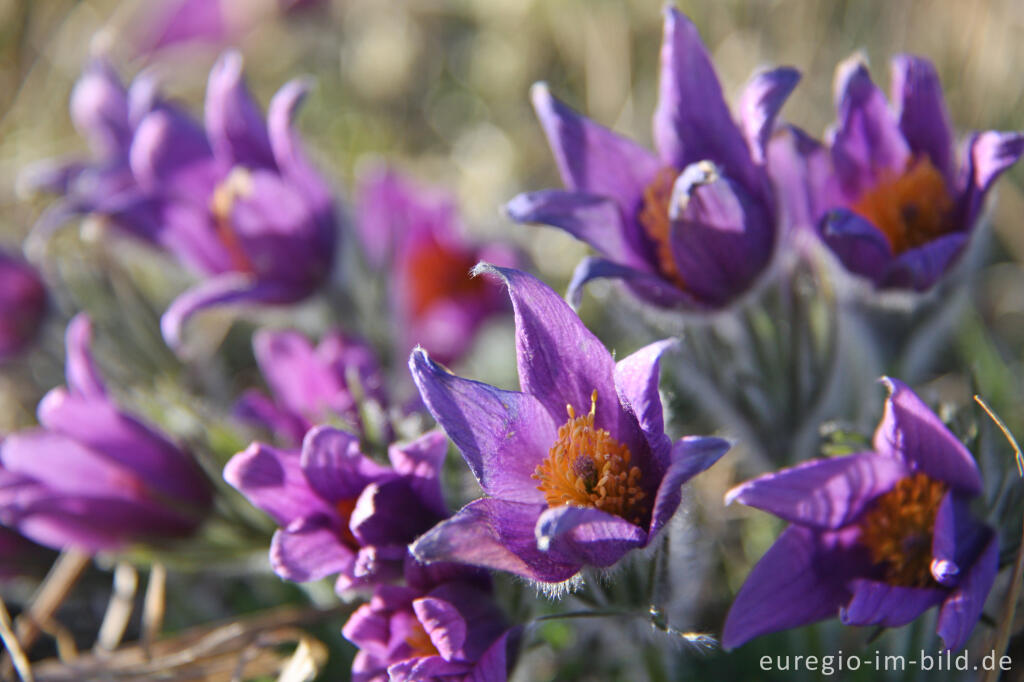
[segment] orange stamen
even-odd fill
[[[255,268],[245,251],[231,221],[231,213],[237,200],[251,196],[253,189],[251,174],[244,167],[235,167],[214,190],[210,200],[210,211],[213,217],[217,236],[226,249],[233,267],[239,271],[254,273]]]
[[[895,255],[923,245],[951,231],[952,225],[950,218],[953,202],[943,177],[927,158],[922,157],[910,162],[906,171],[901,175],[885,177],[872,188],[863,193],[851,207],[853,211],[869,221],[884,233]]]
[[[338,535],[343,544],[354,550],[358,550],[361,547],[359,542],[352,532],[349,526],[351,516],[356,506],[357,498],[352,498],[339,501],[334,505],[342,519],[342,524],[339,530]]]
[[[409,657],[427,657],[440,655],[440,654],[420,622],[416,621],[412,626],[410,633],[405,637],[404,641],[409,646],[412,651]]]
[[[638,466],[630,466],[631,454],[627,446],[616,441],[606,430],[594,428],[597,394],[596,389],[591,396],[591,409],[587,415],[576,417],[573,407],[567,404],[568,421],[559,428],[557,438],[544,462],[538,466],[532,477],[541,482],[537,489],[543,492],[550,508],[568,504],[600,509],[638,524],[646,514],[645,493],[640,485],[641,471]]]
[[[658,172],[653,181],[644,189],[643,202],[637,216],[637,220],[654,244],[659,267],[663,275],[681,288],[685,289],[685,283],[681,276],[672,253],[670,240],[671,224],[669,213],[674,183],[679,173],[675,168],[667,167]]]
[[[859,523],[861,530],[859,542],[866,547],[875,563],[884,565],[886,581],[895,585],[924,588],[934,582],[930,569],[932,558],[932,540],[937,512],[946,490],[945,484],[930,478],[921,472],[913,476],[900,480],[893,489],[878,498]]]

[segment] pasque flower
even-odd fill
[[[336,586],[339,591],[401,576],[408,553],[406,544],[448,514],[440,486],[439,473],[448,446],[442,433],[431,432],[408,444],[393,444],[389,449],[390,468],[377,463],[359,451],[359,439],[352,433],[321,425],[306,433],[301,451],[282,451],[258,442],[229,460],[224,472],[225,479],[279,524],[271,545],[270,560],[276,574],[288,580],[303,582],[338,574]]]
[[[1024,134],[990,131],[968,135],[957,165],[952,129],[936,70],[927,59],[903,54],[892,59],[891,107],[873,81],[861,57],[855,56],[838,65],[835,90],[838,119],[824,146],[794,127],[770,144],[770,164],[790,223],[812,227],[845,268],[883,289],[927,290],[953,265],[966,246],[994,181],[1024,154]]]
[[[317,423],[342,423],[357,431],[362,425],[359,408],[359,399],[370,399],[383,406],[387,399],[381,368],[372,348],[365,342],[337,331],[326,334],[315,347],[305,336],[295,330],[276,330],[264,329],[257,332],[252,339],[257,363],[271,391],[270,397],[257,390],[246,391],[236,407],[236,413],[244,419],[260,424],[273,432],[289,446],[299,446],[306,432]]]
[[[470,275],[471,268],[481,260],[490,260],[503,265],[514,265],[517,259],[512,250],[500,245],[479,246],[466,240],[455,200],[439,191],[418,187],[391,168],[377,166],[362,176],[359,191],[357,227],[370,266],[384,269],[390,279],[389,294],[401,356],[418,344],[426,348],[443,362],[454,362],[469,349],[479,328],[493,315],[507,310],[507,301],[498,288]]]
[[[718,438],[686,437],[673,444],[665,432],[658,386],[659,359],[671,341],[654,343],[616,363],[608,351],[555,292],[535,278],[517,270],[478,265],[478,272],[497,276],[507,284],[515,315],[517,359],[521,391],[506,391],[451,374],[419,348],[410,357],[410,367],[424,403],[459,449],[486,494],[416,540],[411,552],[422,561],[454,561],[516,573],[538,582],[557,583],[573,577],[584,565],[610,566],[630,550],[648,545],[680,504],[682,484],[715,462],[730,446]]]
[[[553,97],[544,84],[533,87],[532,99],[555,156],[566,190],[547,190],[519,195],[506,206],[513,220],[554,225],[591,245],[599,253],[578,265],[569,293],[577,298],[584,283],[599,277],[622,279],[636,295],[657,305],[702,310],[721,308],[749,288],[771,260],[776,236],[776,205],[765,169],[765,147],[779,109],[800,78],[795,69],[781,68],[756,75],[748,84],[739,103],[739,123],[732,118],[708,54],[693,24],[673,7],[665,10],[664,40],[662,45],[659,102],[653,119],[656,154],[581,116]]]
[[[33,267],[0,249],[0,362],[7,361],[21,352],[34,340],[45,314],[47,303],[46,289],[39,275]]]
[[[179,109],[158,98],[152,80],[143,76],[127,94],[108,67],[96,66],[87,71],[73,95],[72,110],[78,125],[94,144],[99,160],[94,163],[65,165],[61,171],[36,176],[36,183],[65,193],[67,197],[42,223],[44,233],[72,214],[98,214],[125,232],[163,247],[205,276],[205,280],[176,299],[162,317],[163,336],[172,347],[180,343],[183,324],[195,313],[207,307],[232,303],[291,303],[309,296],[328,275],[333,260],[336,231],[333,203],[328,187],[308,162],[293,128],[292,117],[307,88],[300,80],[285,85],[272,99],[266,123],[243,82],[241,56],[231,51],[220,58],[210,75],[206,96],[205,129]]]
[[[968,503],[982,491],[982,479],[971,454],[910,389],[895,379],[884,379],[890,394],[873,442],[874,451],[812,461],[749,481],[730,491],[725,498],[768,511],[791,523],[751,572],[732,605],[724,627],[723,645],[730,649],[760,635],[838,616],[844,624],[895,627],[911,622],[929,608],[939,605],[938,632],[948,650],[962,648],[979,618],[998,569],[997,537],[991,528],[972,517]]]
[[[69,546],[91,551],[117,548],[132,542],[190,535],[203,520],[211,504],[211,487],[190,456],[158,431],[121,410],[109,396],[90,354],[91,324],[87,317],[79,314],[67,328],[67,388],[55,388],[38,405],[39,428],[13,433],[0,444],[0,522],[37,542],[58,549]]]

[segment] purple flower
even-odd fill
[[[892,60],[892,110],[882,92],[872,82],[866,65],[855,55],[837,68],[836,91],[837,121],[824,147],[796,128],[777,138],[770,146],[770,166],[780,188],[781,200],[791,225],[810,225],[847,270],[869,280],[875,287],[924,290],[929,288],[951,267],[963,251],[994,181],[1024,154],[1024,134],[991,131],[972,134],[966,140],[959,169],[956,164],[951,126],[935,67],[920,56],[899,55]]]
[[[223,477],[280,525],[271,544],[270,559],[274,571],[284,579],[303,583],[338,573],[337,591],[400,577],[407,554],[407,543],[448,514],[441,492],[439,471],[448,447],[442,433],[431,432],[408,444],[389,447],[390,468],[378,464],[360,452],[357,436],[324,425],[307,432],[300,451],[282,451],[257,442],[228,462]]]
[[[272,99],[266,123],[243,82],[241,56],[231,51],[218,60],[211,73],[206,94],[205,129],[186,114],[156,97],[153,81],[143,76],[127,94],[109,68],[94,67],[80,80],[72,103],[89,114],[77,116],[101,159],[94,164],[69,165],[35,182],[68,195],[41,224],[44,234],[70,215],[97,213],[125,232],[164,248],[207,278],[176,299],[161,319],[164,337],[171,346],[179,346],[183,325],[193,314],[207,307],[235,303],[291,303],[307,297],[326,279],[333,261],[336,230],[331,192],[304,156],[291,120],[307,88],[300,80],[285,85]]]
[[[377,588],[370,602],[355,611],[343,628],[343,635],[360,649],[353,662],[352,675],[353,682],[397,682],[438,679],[471,682],[504,682],[518,642],[519,628],[507,629],[502,614],[493,601],[490,592],[471,582],[453,580],[428,588],[382,585]]]
[[[377,168],[363,176],[359,192],[358,228],[370,266],[384,269],[391,278],[389,292],[401,356],[417,345],[423,345],[444,362],[454,362],[469,349],[478,329],[493,315],[507,310],[507,302],[499,290],[478,278],[470,277],[470,269],[483,258],[505,265],[514,265],[518,258],[511,250],[498,245],[478,246],[466,241],[454,200],[445,194],[416,187],[390,168]]]
[[[800,77],[794,69],[782,68],[759,74],[749,82],[739,104],[739,124],[733,120],[707,52],[693,24],[673,7],[666,8],[661,63],[659,104],[654,116],[655,154],[576,113],[553,97],[542,83],[534,87],[532,97],[567,190],[547,190],[520,195],[509,203],[506,210],[515,221],[553,224],[591,245],[599,254],[580,262],[570,286],[570,298],[577,300],[585,283],[596,278],[620,278],[638,297],[660,306],[702,310],[721,308],[749,288],[770,262],[776,238],[776,206],[764,166],[766,145],[778,111]]]
[[[10,360],[28,346],[35,338],[46,312],[47,298],[45,286],[34,268],[0,249],[0,363]]]
[[[361,430],[360,399],[371,399],[383,406],[387,401],[384,380],[379,363],[372,349],[366,343],[338,332],[328,333],[315,348],[304,335],[296,331],[261,330],[254,335],[253,345],[257,362],[272,394],[271,398],[256,390],[247,391],[237,405],[236,412],[243,418],[268,428],[290,446],[300,446],[306,432],[316,423],[341,422],[353,430]]]
[[[715,462],[730,446],[718,438],[687,437],[673,444],[666,435],[658,386],[659,359],[671,341],[652,344],[617,362],[556,293],[532,276],[516,270],[479,265],[479,270],[500,277],[507,284],[515,314],[518,369],[522,391],[506,391],[453,375],[417,348],[410,358],[411,371],[426,406],[460,450],[487,496],[473,502],[417,540],[411,551],[421,561],[453,561],[516,573],[539,582],[554,583],[570,579],[585,565],[610,566],[631,549],[646,546],[679,507],[682,484]]]
[[[211,488],[189,455],[159,432],[119,409],[108,395],[90,354],[91,324],[84,314],[73,319],[67,329],[67,387],[50,390],[37,407],[41,427],[11,434],[0,446],[0,522],[44,545],[59,549],[69,545],[89,551],[112,549],[141,540],[188,536],[200,525],[211,505]]]
[[[968,503],[982,491],[982,478],[970,453],[910,389],[894,379],[883,379],[891,392],[874,438],[874,451],[812,461],[749,481],[726,494],[727,503],[735,500],[773,513],[791,523],[755,567],[737,595],[726,620],[722,644],[730,649],[762,634],[792,628],[839,615],[844,624],[896,627],[909,623],[930,607],[939,605],[938,632],[948,650],[961,649],[975,626],[998,569],[997,537],[992,529],[971,517]]]

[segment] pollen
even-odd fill
[[[210,200],[209,210],[213,218],[217,236],[227,251],[233,267],[238,270],[251,273],[255,268],[246,253],[232,223],[231,214],[237,201],[251,196],[253,192],[252,177],[248,170],[242,167],[235,167],[215,188]]]
[[[670,239],[671,231],[671,221],[669,215],[674,184],[679,172],[675,168],[668,167],[661,170],[644,190],[643,201],[637,215],[637,220],[654,245],[659,269],[664,276],[681,288],[685,289],[685,282],[681,276],[672,252]]]
[[[930,478],[921,472],[901,480],[891,490],[878,498],[859,523],[861,530],[859,542],[869,550],[873,562],[884,566],[886,581],[891,584],[910,587],[925,587],[934,582],[930,569],[934,528],[937,512],[946,490],[945,484]]]
[[[532,477],[541,483],[536,487],[544,494],[549,507],[572,505],[596,508],[639,524],[647,511],[646,494],[640,483],[642,473],[638,466],[631,465],[631,454],[627,446],[618,442],[606,430],[594,427],[597,396],[596,389],[591,396],[591,408],[588,414],[577,417],[572,406],[567,404],[568,421],[559,428],[557,438],[544,462],[538,466]]]
[[[951,213],[953,202],[943,176],[927,158],[922,157],[911,161],[903,174],[884,177],[877,185],[863,193],[851,208],[855,212],[869,221],[884,233],[894,254],[898,255],[908,250],[919,247],[952,230]]]

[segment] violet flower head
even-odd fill
[[[271,391],[271,398],[257,390],[246,391],[236,407],[236,413],[244,419],[266,427],[290,446],[300,446],[305,433],[317,423],[345,424],[350,430],[361,431],[360,399],[374,400],[383,407],[387,399],[381,368],[372,348],[364,342],[336,331],[325,335],[315,347],[301,333],[291,330],[267,330],[258,331],[252,339],[257,363]]]
[[[401,357],[417,345],[424,346],[444,362],[454,362],[469,349],[479,328],[492,316],[507,310],[507,301],[498,288],[470,275],[470,269],[483,258],[504,265],[515,265],[518,259],[512,250],[500,245],[477,246],[466,240],[454,199],[440,192],[418,187],[391,168],[375,168],[362,177],[359,193],[357,227],[370,266],[386,269],[391,279],[389,291]]]
[[[0,363],[10,360],[26,348],[35,338],[45,315],[47,304],[47,296],[45,287],[37,271],[28,264],[0,249]]]
[[[1024,154],[1024,133],[991,131],[971,134],[965,141],[958,169],[951,124],[936,70],[928,59],[903,54],[892,59],[891,108],[858,55],[846,60],[837,67],[835,94],[838,119],[823,146],[794,127],[770,143],[770,164],[789,223],[810,226],[845,268],[881,289],[929,290],[964,252],[994,181]]]
[[[681,501],[681,485],[716,461],[730,446],[718,438],[686,437],[673,444],[665,433],[658,383],[660,357],[672,342],[656,342],[616,363],[608,351],[555,292],[535,278],[520,271],[480,265],[477,271],[501,278],[507,285],[515,314],[517,359],[521,391],[509,391],[455,376],[418,349],[410,357],[410,367],[425,404],[462,453],[485,494],[417,540],[411,551],[421,561],[452,561],[512,572],[542,583],[559,583],[575,576],[585,564],[607,568],[632,549],[646,546],[676,511]]]
[[[307,297],[325,280],[333,263],[336,229],[333,203],[329,188],[307,160],[293,126],[293,116],[308,87],[301,80],[288,83],[272,98],[266,121],[244,84],[241,55],[228,51],[212,69],[206,93],[205,129],[182,111],[158,98],[152,80],[141,76],[127,94],[109,69],[86,74],[75,93],[89,77],[87,116],[81,116],[96,147],[106,151],[96,163],[68,169],[63,175],[76,180],[58,181],[61,175],[55,172],[46,184],[67,196],[39,226],[44,235],[70,216],[95,213],[126,233],[164,248],[206,278],[176,299],[161,318],[163,335],[170,346],[179,346],[184,324],[193,314],[208,307],[236,303],[292,303]]]
[[[457,579],[430,586],[414,587],[383,585],[376,589],[371,601],[355,611],[343,628],[343,635],[360,649],[353,662],[352,676],[353,682],[412,682],[418,680],[446,680],[471,682],[504,682],[518,644],[519,628],[508,628],[489,590],[473,582]]]
[[[968,503],[982,491],[982,479],[973,457],[960,442],[907,386],[893,379],[884,379],[890,393],[873,442],[874,451],[812,461],[744,483],[726,494],[727,503],[735,500],[774,514],[791,523],[754,568],[736,597],[724,626],[723,645],[732,649],[759,635],[812,623],[838,615],[844,624],[896,627],[909,623],[933,606],[940,606],[937,631],[949,651],[963,647],[979,618],[998,569],[997,537],[991,528],[972,517]]]
[[[440,432],[431,432],[408,444],[394,444],[388,449],[392,468],[380,465],[359,451],[359,439],[350,433],[321,425],[306,433],[301,452],[280,450],[257,442],[231,459],[224,470],[224,479],[248,498],[250,502],[270,515],[280,526],[271,544],[270,559],[274,571],[285,580],[304,582],[338,574],[336,588],[340,592],[348,588],[369,585],[401,576],[411,540],[448,514],[440,486],[439,473],[448,445]]]
[[[68,546],[90,551],[113,549],[135,542],[187,536],[197,529],[211,506],[211,487],[190,456],[161,433],[121,410],[108,394],[90,353],[91,325],[85,314],[75,317],[67,328],[67,387],[50,390],[37,408],[41,427],[10,434],[0,446],[0,522],[39,543],[59,550]]]
[[[507,205],[508,214],[516,221],[543,223],[558,227],[592,246],[599,254],[580,262],[570,286],[570,299],[578,301],[583,285],[595,278],[619,278],[640,298],[655,305],[701,311],[720,309],[748,289],[770,263],[776,240],[776,205],[765,168],[765,148],[779,110],[800,77],[794,69],[781,68],[756,75],[748,84],[739,103],[739,122],[733,119],[706,49],[691,21],[674,8],[666,8],[658,106],[654,116],[656,154],[582,116],[553,97],[544,84],[535,85],[531,97],[554,153],[566,190],[547,190],[519,195]]]

